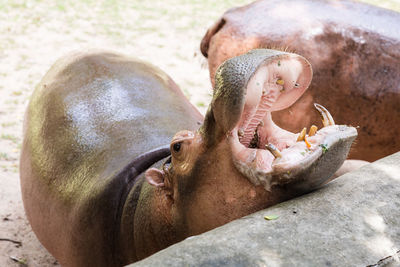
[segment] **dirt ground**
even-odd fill
[[[211,98],[211,87],[205,62],[199,51],[199,42],[207,29],[228,8],[249,3],[250,0],[215,1],[211,0],[126,1],[108,0],[0,0],[0,266],[58,266],[57,262],[40,244],[31,230],[23,211],[19,183],[19,155],[21,147],[23,114],[33,89],[56,59],[74,50],[89,50],[95,48],[106,49],[137,57],[158,66],[169,74],[178,84],[190,100],[194,104],[204,113]],[[375,1],[382,6],[400,10],[399,0]]]

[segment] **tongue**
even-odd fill
[[[277,149],[282,150],[287,148],[295,143],[297,138],[297,134],[292,133],[281,128],[274,123],[271,116],[271,112],[267,112],[267,113],[263,120],[263,126],[258,128],[258,137],[259,143],[258,148],[264,148],[268,144],[273,144]]]
[[[231,145],[232,149],[233,155],[235,155],[235,160],[239,163],[243,163],[243,169],[240,171],[255,171],[270,172],[272,169],[272,164],[275,158],[268,150],[260,149],[256,149],[248,148],[239,143],[237,136],[230,139],[232,143]],[[253,168],[248,168],[250,164]],[[250,175],[253,176],[255,175]]]

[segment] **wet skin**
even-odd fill
[[[277,127],[271,119],[270,112],[289,107],[304,93],[311,81],[313,71],[307,60],[294,54],[270,50],[257,50],[223,63],[217,72],[216,84],[212,102],[204,119],[188,101],[170,78],[163,72],[155,67],[132,58],[104,52],[74,54],[57,61],[37,87],[31,99],[25,116],[24,135],[20,167],[22,192],[26,213],[35,233],[43,244],[63,266],[120,266],[146,257],[189,236],[199,234],[258,210],[315,189],[327,182],[344,161],[357,134],[355,128],[335,124],[327,111],[320,107],[325,127],[302,137]],[[169,143],[171,156],[149,168],[150,164],[169,154],[165,144]]]
[[[26,213],[34,231],[41,242],[57,259],[64,266],[117,266],[131,262],[125,256],[125,243],[129,243],[129,247],[135,246],[131,242],[136,203],[126,200],[143,185],[143,174],[133,183],[137,171],[131,168],[144,169],[137,160],[139,156],[151,150],[167,145],[175,133],[181,129],[197,130],[203,119],[200,113],[189,103],[174,82],[161,70],[149,64],[128,57],[105,52],[70,54],[57,61],[35,89],[26,112],[24,126],[24,136],[20,167],[22,192]],[[125,220],[130,222],[128,231],[123,227]],[[128,258],[136,259],[135,253]],[[128,209],[131,213],[124,213],[124,209]]]

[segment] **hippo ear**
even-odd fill
[[[223,18],[221,18],[210,28],[207,31],[201,42],[200,47],[201,52],[207,59],[208,55],[208,51],[211,38],[223,27],[226,22],[227,21]]]
[[[154,168],[150,168],[145,172],[145,176],[148,183],[154,186],[159,187],[164,187],[164,172],[158,169]]]

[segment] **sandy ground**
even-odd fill
[[[23,113],[33,89],[55,60],[71,51],[98,48],[111,50],[140,58],[160,67],[174,79],[190,100],[194,104],[204,113],[210,100],[211,88],[205,62],[199,51],[199,43],[206,30],[226,9],[250,2],[249,0],[218,1],[206,0],[185,1],[181,0],[156,1],[76,0],[67,1],[57,0],[0,0],[0,266],[57,266],[57,262],[40,244],[33,233],[25,217],[22,204],[19,183],[19,164],[18,160],[21,146]],[[391,0],[395,5],[399,5],[397,0]],[[381,0],[382,5],[387,4]]]
[[[13,257],[30,266],[51,266],[58,265],[56,261],[40,244],[32,232],[24,214],[19,185],[18,160],[21,146],[23,114],[32,90],[55,60],[71,51],[97,48],[106,49],[138,57],[162,68],[178,83],[184,92],[203,113],[210,99],[211,88],[205,62],[199,54],[199,42],[208,27],[229,7],[245,3],[247,1],[222,1],[217,4],[212,1],[167,1],[151,1],[147,4],[142,1],[50,1],[0,1],[0,187],[0,239],[9,239],[20,242],[16,243],[4,240],[0,240],[0,266],[16,266],[21,265],[9,257]]]

